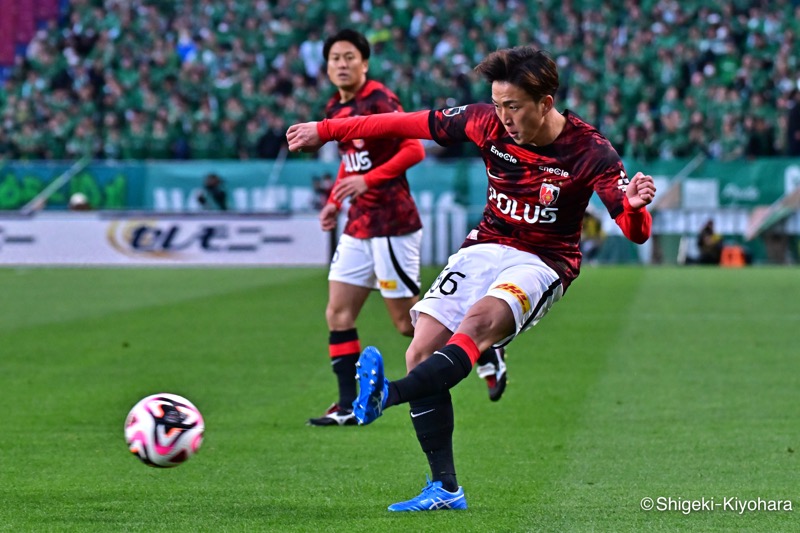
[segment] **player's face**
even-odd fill
[[[338,41],[331,46],[328,57],[327,66],[327,73],[332,83],[339,89],[350,91],[354,91],[360,87],[365,81],[368,68],[368,61],[364,60],[359,50],[351,43],[347,41]]]
[[[497,115],[503,124],[510,137],[518,144],[532,144],[542,129],[545,114],[552,108],[552,97],[546,96],[537,102],[521,88],[508,82],[496,81],[492,83],[492,98]]]

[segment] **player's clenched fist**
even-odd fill
[[[305,151],[309,152],[318,150],[323,144],[317,131],[317,122],[307,122],[305,123],[295,124],[289,127],[286,134],[289,150],[293,152],[300,151]]]
[[[626,189],[626,195],[631,206],[636,209],[643,207],[651,203],[655,196],[656,188],[652,176],[643,174],[642,172],[638,172],[631,180]]]

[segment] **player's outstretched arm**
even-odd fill
[[[308,122],[291,125],[286,134],[289,150],[293,152],[302,151],[306,151],[311,152],[319,150],[326,142],[322,141],[317,130],[317,122]]]
[[[337,119],[326,119],[320,122],[310,122],[292,125],[287,131],[287,139],[290,151],[312,151],[317,150],[325,143],[329,141],[347,141],[357,139],[380,138],[432,139],[428,124],[429,111],[420,111],[409,113],[386,113]]]

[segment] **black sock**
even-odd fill
[[[339,331],[331,331],[329,338],[329,348],[331,355],[332,370],[336,375],[338,383],[339,395],[338,405],[343,409],[352,409],[352,404],[357,395],[356,376],[356,366],[360,353],[360,347],[357,330],[354,328],[349,330]]]
[[[432,480],[441,482],[444,489],[450,492],[454,492],[458,490],[453,454],[452,438],[454,426],[454,418],[452,402],[449,391],[445,391],[435,395],[410,402],[410,414],[417,438],[428,460],[431,471]]]
[[[405,378],[390,382],[387,406],[418,400],[444,392],[448,391],[469,374],[472,368],[472,363],[465,350],[455,344],[449,344],[443,348],[435,352],[427,359],[417,366]]]

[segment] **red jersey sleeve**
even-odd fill
[[[404,139],[400,144],[398,152],[391,158],[383,164],[368,172],[364,176],[365,183],[370,188],[375,187],[379,183],[402,176],[406,170],[423,160],[425,156],[424,148],[418,140],[412,139]]]
[[[432,139],[428,124],[429,111],[417,111],[419,112],[405,113],[397,112],[344,118],[340,119],[325,119],[317,123],[317,131],[322,141],[350,141],[355,139],[382,138]]]
[[[610,215],[622,230],[626,238],[637,244],[643,244],[650,236],[652,223],[652,217],[645,208],[637,209],[632,209],[625,192],[629,180],[621,159],[608,140],[595,131],[590,134],[589,142],[583,142],[584,148],[593,157],[583,157],[586,164],[585,172],[589,175],[595,176],[593,188],[607,208]]]
[[[652,217],[645,207],[634,209],[630,204],[626,195],[623,200],[624,210],[615,219],[615,221],[628,239],[637,244],[642,244],[647,241],[651,234],[652,224]]]

